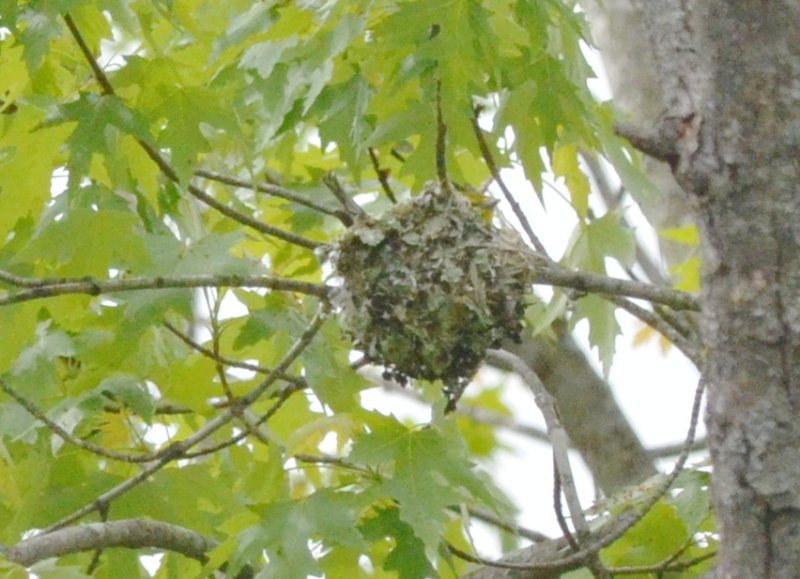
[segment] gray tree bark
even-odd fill
[[[708,354],[705,375],[709,387],[707,422],[713,466],[713,493],[721,544],[716,575],[727,578],[797,577],[800,564],[800,423],[795,417],[800,400],[800,184],[800,4],[793,0],[766,2],[723,0],[696,2],[661,0],[640,2],[655,53],[665,110],[659,130],[662,138],[675,146],[673,164],[678,181],[694,200],[694,212],[701,226],[704,268],[703,331]]]
[[[796,418],[800,397],[800,110],[800,3],[793,0],[758,2],[751,0],[636,0],[637,11],[629,0],[590,1],[585,3],[607,63],[617,102],[632,120],[648,128],[655,124],[658,136],[649,151],[673,150],[669,167],[692,204],[692,216],[701,228],[703,262],[703,335],[708,354],[704,375],[709,387],[706,421],[713,464],[713,494],[721,545],[714,576],[721,578],[797,578],[800,567],[800,422]],[[662,200],[667,206],[650,208],[648,212],[654,224],[681,219],[687,209],[670,178],[654,178],[662,190],[673,192]],[[482,568],[474,577],[547,577],[548,573]],[[535,546],[510,554],[503,561],[516,564],[543,560]]]

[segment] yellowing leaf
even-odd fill
[[[319,445],[325,437],[332,433],[337,434],[337,452],[342,453],[347,442],[351,439],[356,426],[352,419],[346,414],[324,416],[305,424],[294,432],[286,444],[286,452],[290,455],[301,453],[319,453]]]
[[[124,450],[129,449],[131,445],[129,418],[126,412],[123,410],[117,413],[105,413],[102,420],[98,423],[99,433],[99,443],[106,447],[111,449]]]
[[[685,261],[674,265],[669,269],[673,275],[677,276],[678,280],[675,284],[675,288],[681,290],[692,293],[696,293],[700,291],[701,284],[700,273],[701,266],[699,257],[691,257]]]
[[[664,238],[680,243],[687,246],[694,247],[699,246],[699,232],[695,224],[691,224],[676,228],[663,229],[659,231],[659,235]]]
[[[577,146],[570,144],[568,145],[562,145],[555,149],[552,156],[552,166],[555,174],[564,178],[567,187],[570,193],[572,204],[581,219],[585,219],[588,214],[588,198],[590,189],[588,181],[578,165]]]

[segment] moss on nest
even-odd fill
[[[444,381],[451,409],[490,348],[496,347],[505,339],[519,340],[525,298],[531,279],[530,265],[524,256],[524,245],[515,232],[500,229],[483,219],[461,194],[447,188],[431,187],[419,196],[395,206],[379,219],[362,217],[335,243],[330,260],[341,283],[331,294],[340,313],[342,325],[369,360],[384,365],[386,376],[405,384],[409,377]]]

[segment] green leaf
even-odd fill
[[[578,162],[578,154],[576,145],[561,145],[554,151],[552,161],[553,171],[557,176],[564,177],[566,185],[570,193],[572,204],[581,220],[585,219],[588,214],[588,205],[590,188],[588,181],[580,169]]]
[[[319,566],[309,550],[309,543],[320,541],[325,548],[340,545],[353,548],[364,548],[363,536],[352,525],[360,501],[356,495],[328,490],[322,490],[296,501],[278,501],[257,509],[262,522],[242,533],[238,539],[239,545],[234,561],[241,562],[259,558],[262,549],[266,550],[270,562],[258,577],[298,577],[321,573]]]
[[[251,310],[233,343],[233,347],[237,350],[264,340],[271,340],[277,333],[282,343],[287,344],[292,338],[301,334],[305,326],[306,321],[291,298],[279,293],[269,293],[263,299],[263,307]]]
[[[50,190],[53,179],[53,170],[61,163],[59,149],[64,139],[69,132],[69,127],[42,128],[35,130],[41,120],[41,115],[27,106],[16,112],[14,121],[0,128],[0,200],[2,207],[0,214],[0,239],[6,240],[8,232],[13,228],[19,219],[38,214],[50,198]],[[10,68],[9,73],[14,75],[14,69]],[[6,66],[5,62],[0,62],[1,66]],[[31,159],[36,159],[36,163],[31,163]]]
[[[674,492],[667,501],[674,506],[677,514],[691,532],[695,532],[711,513],[711,502],[710,477],[708,473],[697,470],[688,470],[683,472],[674,486]]]
[[[127,374],[116,374],[105,379],[98,385],[97,389],[111,399],[129,408],[147,423],[151,423],[156,404],[154,398],[140,378]]]
[[[620,332],[620,327],[616,318],[616,309],[614,305],[601,297],[594,295],[590,295],[580,298],[575,305],[575,311],[570,323],[573,328],[577,322],[583,319],[587,320],[589,324],[589,341],[591,346],[597,348],[604,375],[608,376],[614,355],[616,338]]]
[[[365,112],[369,103],[370,91],[366,81],[359,75],[354,75],[345,82],[331,86],[323,90],[312,112],[318,114],[321,118],[319,129],[323,147],[332,142],[337,144],[344,160],[353,168],[358,166],[359,160],[364,151],[364,142],[369,130],[364,118]]]
[[[359,525],[359,529],[366,539],[373,541],[389,538],[393,540],[393,545],[388,555],[383,562],[382,568],[387,571],[397,571],[399,579],[424,579],[437,575],[426,556],[424,543],[414,533],[413,528],[401,520],[398,508],[382,508],[377,510],[376,514],[367,518]]]
[[[478,501],[495,509],[498,505],[494,496],[474,470],[471,462],[467,459],[463,443],[451,436],[446,438],[436,427],[431,426],[420,429],[408,429],[388,418],[383,418],[379,420],[380,427],[355,439],[350,459],[354,462],[376,467],[390,464],[394,466],[393,475],[378,486],[378,491],[399,502],[401,519],[412,527],[415,533],[424,543],[429,552],[435,552],[439,545],[444,523],[449,516],[446,508],[468,501]]]
[[[675,507],[659,502],[644,516],[645,517],[619,540],[601,552],[601,556],[605,564],[613,566],[632,565],[654,565],[660,563],[678,551],[685,545],[689,538],[686,527],[676,515]]]
[[[577,268],[599,273],[606,273],[606,257],[614,258],[624,266],[629,267],[634,263],[636,256],[636,244],[634,234],[621,220],[621,210],[617,210],[608,213],[598,219],[594,219],[587,226],[581,226],[577,238],[568,253],[567,263]]]
[[[323,403],[336,412],[357,412],[360,408],[359,392],[369,385],[368,381],[350,368],[349,358],[350,346],[342,339],[340,330],[332,320],[326,324],[318,337],[305,351],[302,357],[305,370],[305,375],[310,387]]]
[[[147,259],[147,250],[141,237],[135,234],[139,220],[135,214],[119,211],[100,211],[92,209],[76,208],[63,215],[53,215],[53,219],[41,225],[40,231],[33,238],[15,257],[18,262],[38,262],[46,264],[45,271],[50,275],[54,274],[79,277],[92,276],[102,279],[107,277],[110,267],[121,270],[140,269]],[[119,234],[130,230],[130,235]],[[71,243],[63,243],[68,238]]]
[[[52,2],[48,9],[42,10],[25,10],[17,15],[20,20],[24,21],[25,25],[19,35],[19,42],[24,48],[25,61],[31,74],[37,70],[49,50],[50,42],[62,34],[62,24],[59,17],[60,7],[57,5],[63,2]]]
[[[116,137],[111,128],[117,129],[123,134],[127,134],[152,144],[154,140],[149,130],[148,123],[142,115],[127,108],[120,99],[112,95],[101,96],[90,93],[81,93],[78,99],[61,106],[46,119],[43,126],[48,127],[68,123],[77,123],[66,142],[70,154],[67,166],[69,173],[69,188],[73,190],[80,182],[81,178],[87,174],[94,154],[111,154],[110,141]]]

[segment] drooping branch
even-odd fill
[[[573,521],[579,531],[589,531],[578,499],[568,455],[569,444],[566,432],[561,425],[552,395],[547,390],[535,372],[517,356],[505,350],[489,350],[487,354],[490,361],[498,361],[511,367],[529,387],[544,418],[548,431],[548,437],[553,448],[555,463]]]
[[[579,551],[581,545],[590,539],[591,532],[579,500],[568,455],[569,444],[567,434],[560,422],[554,398],[548,391],[536,373],[521,359],[512,353],[504,350],[489,350],[488,356],[490,360],[494,359],[510,366],[528,386],[534,396],[536,403],[544,418],[553,453],[555,487],[557,492],[555,498],[557,514],[560,514],[560,494],[563,492],[572,521],[578,535],[577,542],[571,536],[563,516],[559,516],[559,522],[570,545],[574,551]],[[595,576],[606,577],[607,573],[596,556],[588,556],[587,561]]]
[[[175,277],[136,277],[102,280],[89,277],[85,278],[38,279],[22,277],[0,270],[0,280],[14,286],[28,288],[0,296],[0,306],[70,294],[85,294],[94,296],[119,292],[163,289],[217,287],[245,287],[260,288],[301,293],[325,299],[329,289],[322,285],[286,279],[271,275],[223,275],[203,274]]]

